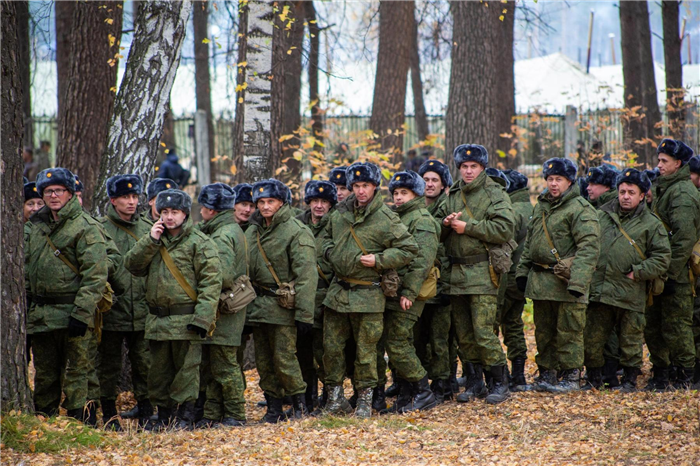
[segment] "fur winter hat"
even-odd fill
[[[655,168],[650,170],[648,169],[644,170],[644,173],[648,178],[652,184],[655,182],[660,175],[660,172],[658,167]]]
[[[169,189],[178,189],[178,184],[174,180],[167,178],[155,178],[148,184],[147,189],[147,196],[149,201],[159,194],[161,191]]]
[[[305,187],[305,193],[304,202],[308,205],[314,199],[322,199],[328,201],[334,206],[337,202],[337,189],[334,183],[327,181],[310,180]]]
[[[510,185],[506,192],[510,193],[522,189],[526,188],[529,180],[527,176],[513,169],[507,169],[502,171],[510,181]]]
[[[378,166],[369,162],[355,162],[346,169],[346,185],[347,189],[352,190],[352,184],[360,182],[366,182],[374,184],[378,188],[381,183],[381,173]]]
[[[578,177],[576,181],[579,187],[580,195],[587,200],[588,200],[588,191],[587,193],[588,182],[586,177]]]
[[[111,177],[107,180],[107,193],[110,198],[117,198],[124,195],[133,194],[139,195],[142,193],[143,185],[142,179],[139,175],[133,174],[127,174],[125,175],[118,175]]]
[[[233,188],[223,183],[215,183],[203,186],[198,197],[198,203],[207,208],[217,211],[233,210],[236,196]]]
[[[69,169],[59,167],[42,170],[37,176],[36,187],[39,195],[43,197],[43,192],[46,187],[53,185],[60,185],[65,187],[72,194],[76,192],[76,177]]]
[[[166,189],[159,192],[156,199],[156,210],[160,213],[163,209],[168,208],[182,211],[189,215],[191,209],[192,201],[191,197],[183,191],[178,189]]]
[[[657,154],[663,153],[681,161],[684,166],[694,154],[693,150],[682,141],[670,139],[663,139],[657,149]]]
[[[243,202],[248,202],[253,203],[252,185],[247,183],[241,183],[232,188],[235,194],[235,198],[234,205]]]
[[[455,165],[459,168],[462,163],[469,161],[477,162],[485,168],[488,164],[488,152],[484,146],[476,144],[462,144],[455,148],[453,154]]]
[[[74,175],[75,179],[75,192],[77,193],[81,193],[83,192],[84,186],[78,175]]]
[[[638,185],[642,192],[643,193],[647,193],[651,187],[651,182],[647,176],[646,173],[632,168],[631,168],[625,170],[617,176],[616,188],[618,188],[622,182],[627,183]]]
[[[543,178],[546,180],[548,176],[556,175],[563,176],[573,183],[576,179],[577,168],[571,160],[564,158],[552,158],[543,163]]]
[[[619,174],[617,170],[607,165],[601,165],[603,166],[590,168],[588,171],[587,182],[589,184],[600,184],[612,189],[616,187],[616,180]]]
[[[443,185],[443,189],[449,189],[453,182],[451,173],[448,166],[440,161],[438,160],[433,159],[425,161],[419,168],[418,173],[422,177],[428,172],[433,172],[437,174],[441,179]]]
[[[23,188],[24,196],[24,202],[33,199],[39,199],[43,198],[39,194],[35,182],[29,182],[24,184]]]
[[[337,185],[347,186],[347,180],[346,173],[347,167],[334,167],[329,174],[329,181]]]
[[[394,174],[389,183],[389,191],[393,194],[394,190],[401,188],[406,188],[413,192],[418,196],[423,196],[425,191],[425,182],[421,176],[417,173],[412,171],[402,171]]]
[[[507,192],[510,187],[510,181],[502,171],[492,167],[490,167],[485,169],[487,176],[488,176],[506,189]]]
[[[259,181],[253,184],[252,189],[253,193],[252,197],[253,203],[257,203],[258,200],[264,198],[275,198],[280,200],[284,203],[288,203],[289,195],[289,189],[285,184],[278,180],[271,178],[271,179]]]
[[[700,156],[694,156],[692,157],[691,157],[688,163],[689,165],[690,171],[691,173],[695,173],[700,175]]]

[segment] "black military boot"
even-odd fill
[[[455,393],[459,393],[459,384],[457,380],[456,374],[457,372],[458,364],[454,363],[451,367],[449,381],[452,393],[457,394]],[[465,371],[463,368],[463,373],[465,373]]]
[[[411,387],[413,394],[413,396],[410,403],[403,407],[399,412],[425,411],[433,408],[438,405],[434,394],[430,388],[427,374],[420,381],[411,383]]]
[[[42,414],[46,416],[47,417],[51,417],[56,416],[59,414],[59,410],[58,406],[47,406],[39,408],[35,409],[35,414]]]
[[[392,370],[391,375],[392,373],[392,383],[385,391],[385,396],[388,397],[394,397],[398,396],[399,390],[399,386],[396,379],[397,379],[395,375]]]
[[[158,406],[158,411],[156,419],[151,419],[144,425],[143,429],[146,431],[150,431],[157,432],[165,430],[169,426],[172,421],[172,412],[170,408],[161,406]]]
[[[644,389],[644,391],[657,392],[666,392],[671,388],[669,378],[669,368],[653,367],[652,372],[653,376],[649,380],[647,384]]]
[[[136,405],[130,409],[126,411],[122,411],[119,416],[123,419],[134,419],[140,417],[139,414],[140,406],[138,400]]]
[[[179,405],[176,416],[174,420],[173,427],[174,430],[193,430],[196,422],[197,409],[195,400],[194,401],[186,402]]]
[[[520,358],[515,358],[512,362],[511,374],[509,384],[509,388],[511,392],[518,392],[527,391],[531,390],[531,386],[527,385],[526,379],[524,373],[526,358],[522,357],[518,357]]]
[[[466,377],[465,391],[457,395],[456,401],[461,402],[470,402],[477,398],[485,398],[488,394],[488,389],[484,381],[483,369],[481,364],[463,364],[463,371],[465,368],[468,372],[465,373]]]
[[[567,369],[561,371],[561,378],[559,382],[548,390],[547,391],[551,393],[560,394],[564,394],[580,390],[580,369]]]
[[[379,386],[374,389],[373,393],[372,402],[372,409],[380,413],[384,413],[387,411],[387,407],[385,391],[384,386]]]
[[[690,368],[678,367],[677,372],[676,380],[673,385],[676,390],[687,390],[691,389],[693,385],[693,381],[694,369]]]
[[[246,421],[239,420],[232,417],[224,417],[221,421],[221,422],[217,424],[217,428],[218,426],[225,427],[241,427],[245,425]]]
[[[617,373],[617,369],[619,364],[619,360],[606,359],[602,371],[602,380],[604,384],[608,388],[614,388],[620,385]]]
[[[693,380],[694,385],[695,384],[700,383],[700,359],[696,359],[695,364]]]
[[[283,412],[283,408],[282,399],[278,398],[274,398],[266,393],[264,395],[266,399],[267,403],[267,411],[262,420],[262,421],[266,423],[275,424],[285,420],[286,418]]]
[[[510,392],[508,384],[508,379],[506,365],[501,366],[492,366],[490,371],[491,375],[491,381],[489,393],[485,399],[486,403],[491,404],[499,404],[506,400],[510,397]]]
[[[327,404],[329,398],[329,394],[327,385],[325,383],[323,386],[321,397],[319,401],[319,407],[320,409],[324,409]]]
[[[603,368],[599,367],[586,367],[586,381],[583,386],[581,390],[587,391],[595,389],[596,390],[600,390],[604,387],[603,380]]]
[[[355,412],[355,416],[361,419],[368,419],[371,417],[373,389],[369,387],[359,391],[357,398],[357,406]]]
[[[538,375],[535,379],[533,385],[533,390],[538,391],[545,392],[550,390],[558,382],[556,370],[548,369],[539,366],[538,371]]]
[[[434,395],[436,399],[437,404],[441,404],[445,402],[445,390],[444,381],[439,379],[431,381],[430,388]]]
[[[449,379],[441,379],[440,381],[443,388],[443,397],[444,401],[453,400],[455,396],[455,392],[452,391],[452,387],[450,382]]]
[[[209,429],[213,428],[218,427],[219,423],[219,421],[205,417],[203,417],[203,418],[197,421],[194,426],[194,429]]]
[[[669,368],[669,372],[668,376],[670,384],[675,384],[677,380],[678,376],[678,366],[672,364]]]
[[[413,397],[412,386],[410,383],[400,378],[396,378],[396,382],[399,387],[399,393],[395,402],[389,410],[391,413],[401,412],[404,407],[411,403]]]
[[[457,385],[460,387],[466,387],[468,379],[468,374],[472,372],[474,366],[471,362],[467,362],[463,361],[462,364],[462,377],[456,378]],[[455,391],[458,392],[459,390]]]
[[[615,387],[611,390],[618,391],[625,393],[632,393],[637,391],[637,379],[641,372],[640,368],[630,367],[623,367],[623,374],[621,384],[617,387]]]
[[[195,403],[194,412],[194,421],[196,422],[200,420],[204,417],[204,406],[206,402],[206,391],[200,391],[197,399]]]
[[[318,404],[318,379],[315,370],[312,375],[306,380],[307,386],[305,394],[305,399],[307,408],[309,412],[312,412]]]
[[[490,389],[492,385],[493,380],[492,379],[492,375],[490,369],[487,369],[482,367],[482,369],[484,376],[485,383],[488,389]]]
[[[151,419],[157,420],[157,416],[151,403],[150,400],[146,399],[137,403],[138,409],[138,425],[145,426],[147,422]]]
[[[101,398],[101,403],[103,418],[104,426],[105,430],[122,431],[117,414],[115,400],[109,400],[105,398]]]
[[[306,401],[306,396],[304,394],[291,395],[292,401],[292,413],[290,417],[296,419],[300,419],[303,417],[308,416],[309,412]]]
[[[329,398],[324,411],[325,413],[333,415],[346,414],[350,413],[353,409],[344,395],[343,387],[339,385],[328,388]]]

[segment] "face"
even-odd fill
[[[82,207],[83,203],[82,192],[76,192],[76,197],[77,197],[80,204]]]
[[[162,218],[166,228],[169,230],[173,230],[181,227],[186,219],[187,215],[184,211],[176,209],[164,208],[160,213],[161,218]]]
[[[374,184],[367,182],[357,182],[352,185],[352,191],[356,198],[359,204],[362,206],[366,205],[373,199],[376,187]]]
[[[626,183],[622,182],[618,188],[618,199],[622,210],[629,211],[636,209],[641,202],[645,199],[645,193],[642,193],[640,188],[636,184]]]
[[[137,194],[132,193],[129,194],[110,199],[111,204],[114,206],[116,212],[121,216],[131,217],[135,214],[138,206],[139,199]]]
[[[566,178],[562,176],[558,175],[550,175],[546,180],[548,189],[551,195],[556,198],[561,196],[565,192],[568,190],[572,183]]]
[[[393,198],[395,205],[400,206],[404,204],[417,197],[414,192],[406,188],[396,188],[393,193]]]
[[[328,200],[315,198],[317,199],[311,199],[309,206],[313,216],[317,218],[321,218],[328,213],[331,207],[331,203]]]
[[[444,188],[442,181],[440,177],[437,173],[428,171],[422,176],[426,184],[425,189],[425,196],[428,198],[435,198],[439,196]]]
[[[251,202],[243,201],[235,204],[234,209],[234,217],[237,223],[241,224],[248,222],[251,215],[255,209],[255,205]]]
[[[606,192],[610,191],[610,188],[604,185],[595,183],[590,183],[587,188],[588,195],[590,200],[593,201],[597,200],[600,196]]]
[[[65,206],[72,197],[72,193],[62,185],[50,185],[43,190],[43,201],[52,211],[56,212]]]
[[[344,185],[336,185],[337,189],[337,198],[338,202],[341,202],[347,198],[351,193],[351,191],[347,189],[348,188]]]
[[[691,176],[691,180],[696,187],[699,188],[700,188],[700,175],[699,175],[695,173],[691,173],[690,178]]]
[[[25,202],[23,208],[23,214],[25,222],[28,221],[31,216],[32,215],[39,210],[45,205],[43,199],[34,198],[36,199],[31,199]]]
[[[677,172],[681,165],[681,161],[670,156],[666,154],[660,153],[658,156],[658,167],[660,172],[660,176],[668,176],[673,174]]]
[[[271,219],[274,215],[284,204],[281,200],[274,198],[262,198],[257,201],[257,207],[264,219]]]
[[[158,219],[159,215],[157,211],[155,206],[156,196],[155,196],[150,200],[149,199],[148,203],[151,208],[151,217],[154,219]]]
[[[217,215],[217,211],[205,207],[201,207],[200,209],[200,213],[204,221],[208,221],[215,217]]]
[[[472,161],[468,161],[461,164],[459,168],[461,179],[466,183],[470,183],[476,179],[481,172],[484,171],[484,167],[480,164]]]

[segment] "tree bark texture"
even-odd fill
[[[667,104],[667,108],[669,124],[669,134],[676,139],[683,139],[685,131],[685,112],[684,97],[685,93],[682,81],[681,42],[679,26],[679,2],[675,0],[662,0],[662,14],[664,55]]]
[[[123,13],[123,1],[103,1],[101,2],[80,2],[75,6],[72,25],[69,80],[66,88],[59,118],[59,140],[56,151],[57,166],[65,167],[79,175],[84,186],[83,198],[85,208],[90,209],[94,187],[99,175],[100,160],[107,141],[108,125],[114,103],[114,93],[116,84]]]
[[[71,43],[70,39],[72,30],[73,13],[77,4],[75,0],[54,1],[55,13],[56,51],[57,83],[58,94],[57,115],[60,117],[62,109],[64,106],[64,96],[69,80],[71,58],[70,54],[71,50]]]
[[[152,176],[161,136],[170,93],[179,63],[187,23],[192,7],[192,0],[172,1],[161,0],[144,3],[140,9],[124,76],[116,98],[113,115],[110,122],[107,147],[102,160],[99,180],[95,188],[93,210],[96,215],[104,215],[108,202],[106,191],[106,180],[115,174],[134,173],[141,175],[146,184]]]
[[[514,65],[506,58],[512,55],[512,34],[507,30],[513,26],[500,18],[503,9],[510,8],[511,13],[513,6],[506,7],[502,2],[452,2],[450,6],[454,23],[451,73],[450,77],[448,106],[445,119],[446,133],[445,151],[449,155],[458,144],[475,143],[485,146],[490,155],[489,166],[496,166],[497,151],[500,141],[499,134],[510,131],[510,119],[505,125],[503,116],[511,112],[510,96],[500,95],[508,87],[513,94],[512,78],[504,76],[503,70]],[[502,59],[510,64],[499,64]]]
[[[232,164],[234,175],[234,180],[236,184],[245,182],[244,149],[245,100],[246,89],[241,88],[246,81],[247,71],[247,61],[246,63],[247,49],[248,13],[247,2],[240,1],[238,15],[239,23],[238,49],[236,83],[236,102],[233,135],[233,153]]]
[[[0,357],[2,410],[6,412],[13,409],[33,411],[32,397],[29,386],[26,353],[26,306],[24,282],[23,213],[22,176],[23,166],[21,152],[23,128],[22,89],[17,24],[18,2],[2,1],[0,5],[1,28],[0,33],[0,129],[3,135],[0,144],[1,155],[0,182],[2,193],[0,233],[2,245],[1,273],[2,277]]]
[[[215,156],[214,126],[212,113],[209,56],[208,30],[209,2],[196,1],[193,6],[194,43],[195,61],[195,84],[196,104],[197,110],[202,110],[206,112],[207,116],[207,129],[209,148],[210,171],[212,180],[216,179],[216,163],[212,161]]]
[[[320,35],[321,31],[316,19],[316,10],[313,1],[305,1],[306,11],[306,19],[308,23],[309,39],[309,57],[308,68],[309,98],[311,105],[312,133],[315,139],[322,143],[323,141],[323,117],[320,104],[319,83],[320,40]],[[316,144],[314,149],[318,151],[322,150],[321,146]]]
[[[647,1],[624,1],[619,4],[621,32],[621,43],[626,114],[623,119],[625,134],[625,148],[639,155],[640,163],[652,164],[656,153],[656,146],[654,142],[658,137],[658,130],[655,125],[661,120],[658,105],[651,44],[651,34]]]
[[[494,157],[494,166],[500,162],[504,168],[517,168],[518,162],[514,156],[508,155],[511,148],[511,139],[500,135],[511,133],[515,113],[514,48],[515,1],[510,1],[497,5],[500,10],[499,17],[503,15],[502,27],[504,32],[496,37],[500,41],[498,54],[495,58],[496,71],[498,79],[495,83],[498,87],[493,97],[496,104],[498,136]]]
[[[429,133],[429,128],[423,93],[423,85],[421,77],[420,62],[420,53],[418,31],[418,21],[413,12],[414,19],[411,34],[410,65],[411,81],[413,97],[415,122],[419,141],[425,141]]]
[[[30,17],[28,1],[17,1],[17,28],[20,65],[19,70],[21,78],[23,101],[22,107],[23,111],[24,131],[23,146],[34,147],[33,134],[33,127],[31,97],[31,82],[30,69],[31,61],[29,25]]]
[[[412,30],[415,22],[414,13],[415,1],[381,1],[379,8],[380,21],[379,38],[379,43],[370,129],[379,136],[382,151],[389,151],[395,163],[403,160],[403,126],[405,122],[405,108],[407,81],[410,64]]]

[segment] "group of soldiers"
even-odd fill
[[[208,428],[246,424],[242,362],[245,343],[252,335],[266,414],[262,421],[272,423],[313,414],[353,414],[362,419],[377,413],[427,410],[445,401],[502,403],[515,391],[535,390],[561,394],[582,389],[636,390],[644,341],[650,350],[653,375],[646,390],[686,389],[700,381],[700,315],[693,311],[695,280],[690,259],[700,235],[700,160],[684,142],[666,139],[658,147],[658,172],[596,166],[578,181],[576,164],[565,158],[552,158],[542,165],[546,188],[532,205],[527,177],[517,171],[488,168],[488,151],[479,144],[458,145],[452,156],[460,178],[454,183],[448,166],[435,158],[425,161],[417,171],[395,172],[388,184],[394,207],[388,206],[381,191],[380,167],[366,161],[332,169],[327,180],[310,180],[304,188],[305,211],[292,207],[290,189],[275,178],[231,187],[220,182],[202,187],[198,199],[202,221],[195,225],[191,216],[192,200],[172,179],[156,178],[146,186],[147,210],[138,211],[144,183],[138,174],[115,175],[106,182],[110,205],[105,216],[95,219],[82,209],[80,180],[66,168],[49,168],[25,186],[25,240],[28,340],[36,369],[34,399],[37,412],[57,414],[62,398],[68,415],[96,426],[98,400],[106,428],[121,430],[116,404],[124,344],[128,348],[136,406],[120,418],[137,418],[145,430]],[[533,301],[538,374],[531,384],[525,378],[527,351],[522,318],[526,297]],[[355,393],[347,400],[342,385],[349,377]],[[457,377],[458,357],[462,366],[461,384]],[[387,366],[394,382],[387,388]]]

